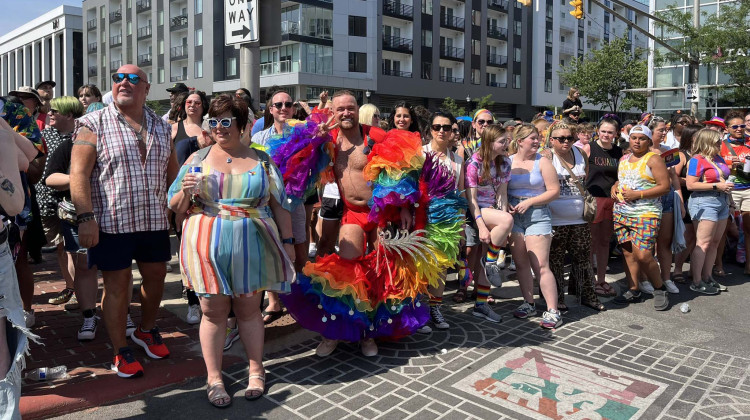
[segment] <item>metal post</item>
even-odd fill
[[[696,84],[696,85],[700,93],[699,76],[699,66],[700,64],[698,55],[694,52],[689,63],[689,80],[691,84]],[[700,26],[700,6],[699,1],[693,0],[693,25],[697,30]],[[698,113],[698,102],[691,102],[690,112],[692,116],[696,117]],[[699,92],[698,96],[700,96]]]
[[[240,87],[246,88],[250,91],[254,101],[259,100],[260,84],[259,80],[260,72],[260,48],[259,43],[246,43],[240,45]]]

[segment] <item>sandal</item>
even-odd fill
[[[226,391],[223,381],[219,381],[212,384],[207,384],[207,396],[210,403],[215,407],[220,408],[225,408],[232,404],[232,399]]]
[[[455,292],[455,293],[452,298],[455,303],[464,303],[467,299],[467,290],[465,289],[460,289]]]
[[[618,294],[617,293],[612,286],[605,282],[601,282],[603,283],[596,283],[595,286],[594,290],[596,295],[601,296],[615,296]]]
[[[557,309],[560,313],[564,313],[568,312],[569,309],[566,304],[562,304],[558,303],[557,308]]]
[[[265,374],[257,375],[259,374],[254,374],[248,376],[248,382],[253,379],[258,379],[263,383],[263,387],[251,387],[248,383],[248,387],[245,391],[244,398],[251,401],[256,400],[260,398],[264,395],[265,391]]]
[[[719,277],[726,277],[727,273],[722,269],[717,269],[713,268],[712,271],[713,275]],[[746,272],[747,274],[747,271]]]
[[[262,313],[263,321],[265,325],[272,323],[277,320],[283,317],[284,313],[283,308],[282,310],[274,311],[263,311]]]
[[[602,303],[598,302],[582,302],[582,305],[589,307],[597,311],[602,312],[607,310],[607,309]]]
[[[684,284],[686,284],[687,281],[686,278],[683,273],[676,273],[674,274],[673,274],[672,278],[675,283]]]

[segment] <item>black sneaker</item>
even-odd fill
[[[613,303],[620,305],[626,305],[632,303],[636,303],[641,302],[641,292],[637,290],[635,291],[628,289],[622,294],[618,296],[613,299]]]

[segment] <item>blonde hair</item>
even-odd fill
[[[373,104],[370,103],[362,105],[359,109],[359,124],[372,125],[372,118],[376,113],[380,113],[379,109]]]
[[[569,130],[574,137],[575,135],[575,126],[568,124],[563,121],[554,121],[548,128],[545,134],[544,141],[545,147],[549,147],[551,143],[551,139],[553,131],[562,130]]]
[[[515,154],[518,149],[518,142],[528,137],[533,134],[539,134],[538,129],[533,125],[528,123],[524,123],[515,127],[512,133],[512,140],[509,149],[509,154]]]
[[[719,142],[721,139],[721,134],[714,130],[703,128],[696,133],[693,137],[693,140],[691,153],[694,155],[698,154],[709,159],[718,154],[720,150]]]
[[[500,124],[491,124],[484,129],[480,137],[481,141],[478,153],[482,160],[482,169],[479,178],[483,180],[490,179],[491,160],[493,144],[495,140],[509,136],[507,132]],[[494,164],[498,175],[503,162],[504,156],[497,156],[494,161]]]
[[[580,93],[579,89],[575,87],[571,87],[567,95],[567,98],[571,100],[571,101],[574,100],[573,95],[575,92]]]

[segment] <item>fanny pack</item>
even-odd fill
[[[62,200],[58,206],[57,214],[59,219],[64,221],[73,225],[78,225],[77,216],[75,208],[72,202],[66,200]]]

